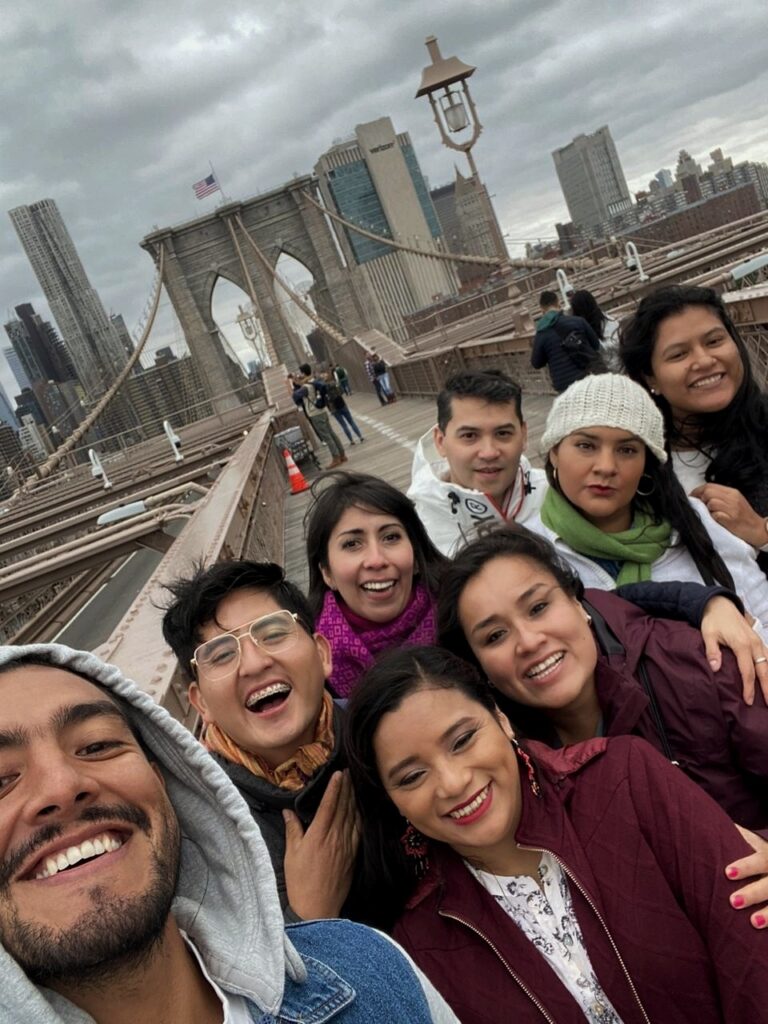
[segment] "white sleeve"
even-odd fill
[[[719,524],[713,519],[704,503],[698,499],[689,497],[689,501],[701,520],[711,539],[714,547],[725,563],[734,579],[734,588],[744,604],[746,610],[758,620],[757,631],[765,641],[768,634],[768,580],[757,564],[755,549]]]
[[[451,516],[448,499],[443,500],[432,494],[424,494],[412,486],[406,494],[413,501],[418,515],[431,541],[442,554],[448,557],[452,557],[461,545],[463,540],[460,527],[457,521],[457,516]]]
[[[413,961],[407,952],[390,937],[381,931],[380,934],[396,947],[411,966],[420,983],[429,1007],[433,1024],[462,1024],[450,1008],[444,999],[437,991],[429,980]]]

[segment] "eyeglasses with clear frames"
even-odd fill
[[[277,653],[288,648],[296,641],[298,634],[298,615],[287,610],[281,610],[261,617],[240,627],[235,631],[222,634],[207,641],[197,647],[191,660],[191,667],[206,678],[213,681],[227,677],[237,671],[241,658],[241,640],[247,637],[255,644],[270,653]]]

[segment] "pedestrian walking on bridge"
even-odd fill
[[[333,430],[328,414],[327,385],[318,378],[312,380],[310,364],[303,364],[300,368],[300,374],[294,381],[292,397],[294,402],[306,415],[315,433],[321,442],[327,445],[333,459],[327,468],[335,468],[347,461],[342,444]]]

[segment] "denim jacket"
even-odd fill
[[[321,1024],[333,1020],[345,1024],[381,1024],[400,1021],[404,1024],[427,1024],[431,1022],[449,1022],[456,1019],[446,1006],[433,998],[431,1006],[416,970],[398,947],[382,934],[346,921],[341,929],[340,921],[319,921],[289,925],[285,931],[299,953],[307,971],[306,981],[298,982],[287,979],[279,1016],[263,1014],[253,1002],[248,1003],[254,1024]],[[365,990],[364,1000],[357,999],[356,988]]]

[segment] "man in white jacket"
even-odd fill
[[[472,538],[478,525],[485,522],[515,521],[523,524],[538,512],[547,486],[544,470],[532,468],[524,454],[528,431],[522,414],[521,389],[510,377],[499,371],[464,371],[448,379],[437,399],[437,425],[420,439],[413,461],[412,480],[408,493],[433,542],[445,555],[453,555]]]

